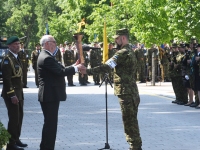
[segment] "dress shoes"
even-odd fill
[[[183,106],[189,106],[195,102],[193,102],[189,103],[189,102]]]
[[[80,86],[87,86],[87,84],[85,83],[81,83]]]
[[[177,100],[173,100],[175,101],[172,101],[172,103],[176,104],[180,101]]]
[[[90,84],[92,82],[86,81],[87,84]]]
[[[184,102],[180,101],[176,103],[179,105],[184,105],[188,102]]]
[[[20,147],[27,147],[28,145],[24,143],[23,144],[20,140],[16,142],[16,145]]]
[[[24,86],[22,87],[24,88],[28,88],[30,87]]]
[[[68,86],[77,86],[73,84],[72,84],[68,84]]]
[[[199,109],[200,109],[200,106],[198,106],[194,108]]]
[[[100,85],[99,81],[98,83],[95,83],[95,85]]]
[[[9,145],[8,143],[6,150],[24,150],[24,148],[22,148],[16,145]]]
[[[191,107],[197,107],[199,105],[196,103],[194,103],[189,106]]]

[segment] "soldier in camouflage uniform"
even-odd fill
[[[175,47],[175,51],[173,55],[172,54],[173,59],[172,57],[173,63],[171,65],[171,79],[173,88],[176,96],[176,100],[172,101],[172,103],[179,104],[179,105],[183,105],[187,104],[188,98],[187,91],[183,84],[181,68],[182,68],[182,61],[184,57],[184,52],[179,52],[179,51],[178,47]]]
[[[94,49],[90,50],[90,62],[91,68],[93,68],[100,65],[102,61],[101,50],[101,48],[97,49]],[[94,85],[100,85],[100,73],[94,73],[93,76]],[[95,47],[95,44],[94,47],[96,48],[98,47]]]
[[[62,59],[64,59],[65,67],[68,66],[70,66],[74,64],[78,58],[78,56],[77,52],[72,49],[71,43],[69,43],[68,48],[68,50],[67,48],[64,54],[64,58]],[[68,82],[68,86],[77,86],[73,84],[73,75],[68,75],[67,78]]]
[[[8,45],[9,49],[9,51],[7,55],[3,58],[2,63],[2,69],[3,85],[2,92],[1,96],[3,97],[5,104],[7,108],[9,121],[8,122],[8,126],[7,130],[11,136],[10,135],[9,142],[7,145],[7,150],[24,150],[24,149],[20,147],[27,147],[27,144],[22,143],[20,140],[21,131],[23,119],[24,112],[23,110],[24,100],[23,87],[22,76],[23,74],[22,69],[22,65],[19,59],[18,58],[18,53],[20,49],[20,45],[19,38],[15,36],[13,36],[8,39],[6,44]]]
[[[83,74],[79,73],[79,82],[81,86],[86,86],[87,84],[88,82],[89,84],[88,79],[88,75],[87,74]],[[84,65],[87,69],[89,62],[89,60],[88,55],[86,51],[83,51],[84,63]]]
[[[129,150],[142,150],[141,145],[142,147],[142,141],[140,135],[137,117],[138,108],[140,101],[140,99],[137,85],[134,77],[136,73],[137,59],[134,52],[133,52],[131,47],[128,42],[128,30],[126,29],[121,29],[116,31],[116,35],[112,38],[115,38],[115,41],[118,46],[117,46],[120,50],[116,52],[114,56],[109,59],[105,64],[89,69],[87,69],[87,73],[90,74],[102,72],[107,72],[112,69],[114,69],[114,87],[115,95],[117,95],[119,99],[119,101],[121,108],[122,114],[122,118],[124,125],[124,129],[126,137],[127,142],[131,145],[130,146]]]
[[[134,51],[135,52],[137,59],[138,63],[137,64],[137,78],[140,82],[138,83],[145,83],[145,58],[143,49],[140,47],[139,48],[139,43],[137,47]]]
[[[152,80],[152,53],[155,52],[154,61],[155,61],[154,65],[155,63],[155,81],[158,81],[157,74],[158,76],[158,58],[159,52],[158,48],[154,45],[153,44],[152,48],[148,49],[147,52],[147,58],[148,72],[148,76],[149,74],[148,80]]]
[[[113,57],[117,50],[112,47],[114,47],[113,43],[110,43],[109,45],[108,56],[109,60],[112,56]],[[112,69],[110,73],[109,71],[109,77],[111,82],[113,83],[113,73],[114,69]]]
[[[36,46],[36,50],[32,51],[31,56],[32,67],[33,67],[35,74],[35,83],[38,89],[39,86],[38,77],[37,62],[38,57],[41,51],[41,48],[39,43],[38,43],[34,46]]]
[[[27,85],[27,74],[29,66],[29,58],[28,53],[24,48],[24,43],[21,43],[21,47],[19,52],[18,55],[19,58],[22,64],[23,74],[23,88],[28,88]]]

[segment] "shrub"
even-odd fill
[[[10,135],[1,122],[0,123],[0,149],[2,149],[4,145],[6,145],[8,143],[10,136]]]

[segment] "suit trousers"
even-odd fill
[[[54,150],[56,137],[57,131],[58,113],[60,101],[54,101],[52,102],[40,102],[41,107],[43,112],[44,118],[44,122],[42,132],[42,137],[40,145],[40,150]]]
[[[4,99],[4,101],[6,105],[8,112],[8,116],[9,120],[8,123],[8,127],[7,129],[11,136],[9,140],[9,144],[12,145],[14,145],[16,141],[19,141],[19,138],[21,134],[21,130],[23,118],[23,108],[24,102],[25,101],[21,100],[20,99],[18,104],[14,104],[10,101],[12,100],[8,98],[9,99]]]
[[[33,71],[35,71],[35,82],[36,86],[39,86],[38,75],[38,73],[37,68]]]
[[[68,84],[69,85],[73,85],[73,75],[69,75],[67,76]]]

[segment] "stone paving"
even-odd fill
[[[156,83],[156,86],[151,86],[149,82],[147,85],[143,83],[144,84],[138,84],[141,98],[141,102],[139,108],[138,117],[141,135],[143,142],[142,150],[200,150],[200,110],[189,107],[176,105],[171,103],[174,98],[174,94],[170,83]],[[59,112],[59,117],[57,137],[55,150],[96,150],[104,147],[106,142],[105,95],[105,85],[103,84],[100,88],[92,83],[87,86],[79,86],[77,74],[74,78],[75,87],[66,87],[67,95],[67,101],[61,102]],[[37,94],[38,90],[35,85],[34,80],[34,74],[29,71],[28,80],[28,84],[29,88],[24,90],[25,99],[24,104],[24,117],[21,140],[29,145],[25,150],[37,150],[39,147],[43,122],[43,115],[38,101],[37,100]],[[108,84],[108,142],[112,150],[127,150],[129,146],[126,141],[124,135],[120,108],[117,97],[113,95],[113,89]],[[0,99],[0,120],[6,127],[8,119],[6,107],[1,97]],[[91,83],[93,78],[88,78]],[[2,84],[0,84],[0,88],[2,88]]]

